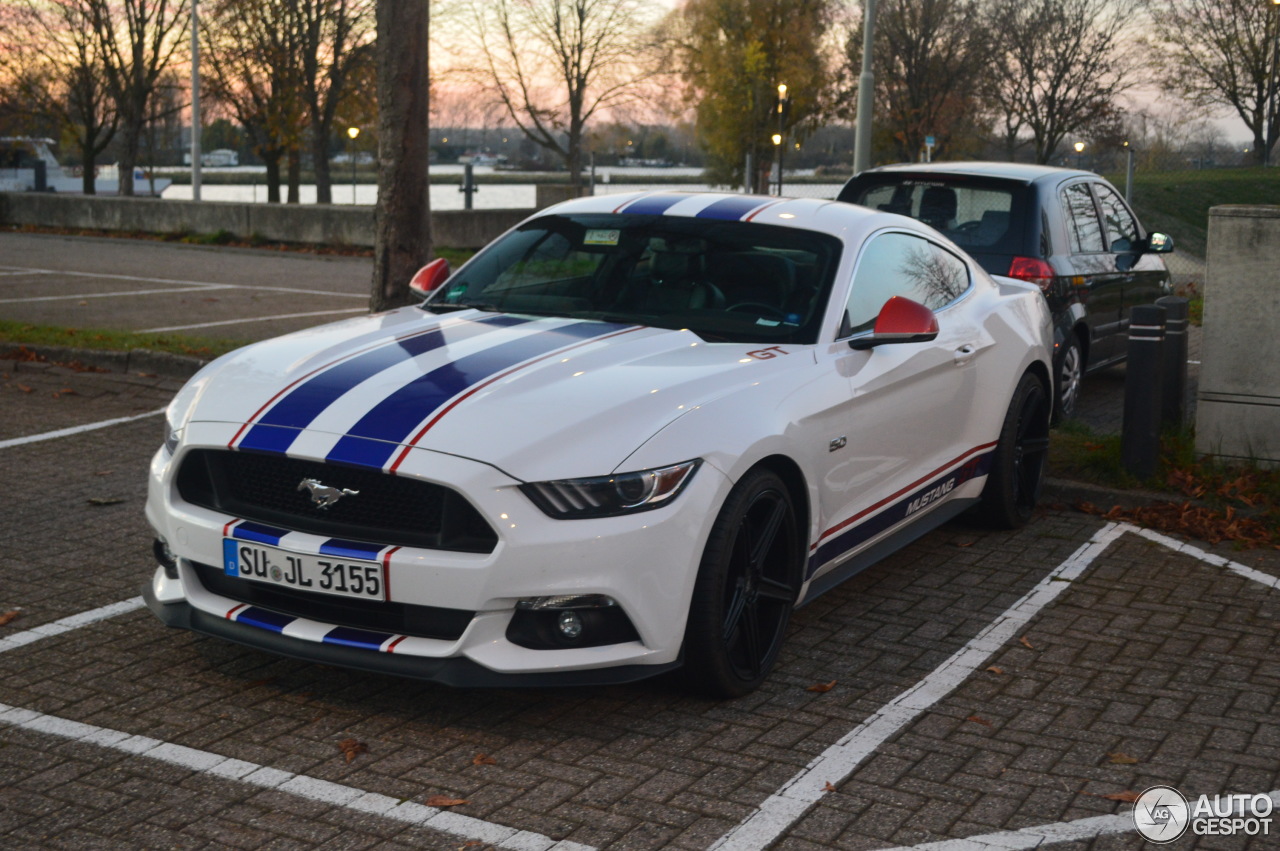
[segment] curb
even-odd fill
[[[1047,477],[1043,481],[1042,502],[1061,502],[1073,507],[1082,502],[1089,502],[1104,512],[1116,506],[1126,509],[1133,509],[1158,503],[1185,502],[1199,503],[1175,493],[1162,493],[1145,490],[1124,490],[1090,483]]]
[[[67,364],[74,363],[118,373],[138,373],[180,378],[188,378],[193,375],[209,361],[195,357],[140,349],[126,351],[97,350],[59,346],[32,346],[20,344],[6,343],[0,345],[0,357],[18,353],[23,350],[33,353],[37,360],[57,364]]]

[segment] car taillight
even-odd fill
[[[1039,286],[1042,291],[1047,293],[1051,286],[1055,273],[1053,267],[1047,262],[1041,259],[1025,257],[1013,257],[1007,276],[1033,283]]]

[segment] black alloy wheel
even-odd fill
[[[1079,397],[1084,369],[1084,358],[1078,339],[1072,334],[1064,344],[1065,348],[1061,357],[1058,373],[1057,389],[1053,419],[1055,423],[1070,417],[1074,414]]]
[[[1040,379],[1031,373],[1026,373],[1019,382],[1006,414],[978,511],[978,517],[991,526],[1009,529],[1020,527],[1030,519],[1038,502],[1049,445],[1050,406],[1048,396]]]
[[[685,640],[686,680],[695,690],[717,697],[734,697],[748,693],[763,682],[777,659],[801,583],[802,544],[793,504],[784,482],[771,471],[760,469],[749,472],[730,493],[716,521],[706,547],[695,586]]]

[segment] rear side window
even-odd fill
[[[866,187],[847,200],[874,209],[905,215],[923,222],[938,230],[958,245],[969,250],[1017,252],[1013,244],[1020,238],[1021,228],[1014,225],[1020,221],[1016,213],[1014,188],[997,185],[957,182],[919,178],[905,178],[896,182],[886,182]]]
[[[1138,230],[1136,221],[1118,194],[1109,187],[1097,183],[1095,188],[1102,211],[1106,230],[1107,245],[1112,252],[1128,252],[1133,250],[1138,240]]]
[[[956,300],[970,287],[969,268],[958,257],[935,244],[915,235],[889,232],[875,237],[868,243],[859,259],[846,308],[845,323],[839,336],[843,337],[871,329],[881,308],[892,296],[902,296],[918,302],[933,310],[941,309]]]
[[[1063,207],[1071,242],[1071,249],[1074,254],[1103,252],[1104,248],[1100,221],[1088,185],[1082,182],[1069,185],[1061,193]]]

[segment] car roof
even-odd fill
[[[921,230],[921,225],[912,219],[894,214],[830,200],[753,195],[716,192],[659,191],[596,196],[570,200],[538,212],[534,217],[550,214],[655,214],[704,219],[710,224],[719,221],[733,220],[816,231],[856,242],[873,230],[890,224],[913,230]]]
[[[960,175],[1015,180],[1029,184],[1044,179],[1061,180],[1072,176],[1099,178],[1095,172],[1035,164],[982,161],[965,162],[905,163],[879,167],[860,173],[857,178],[882,174]]]

